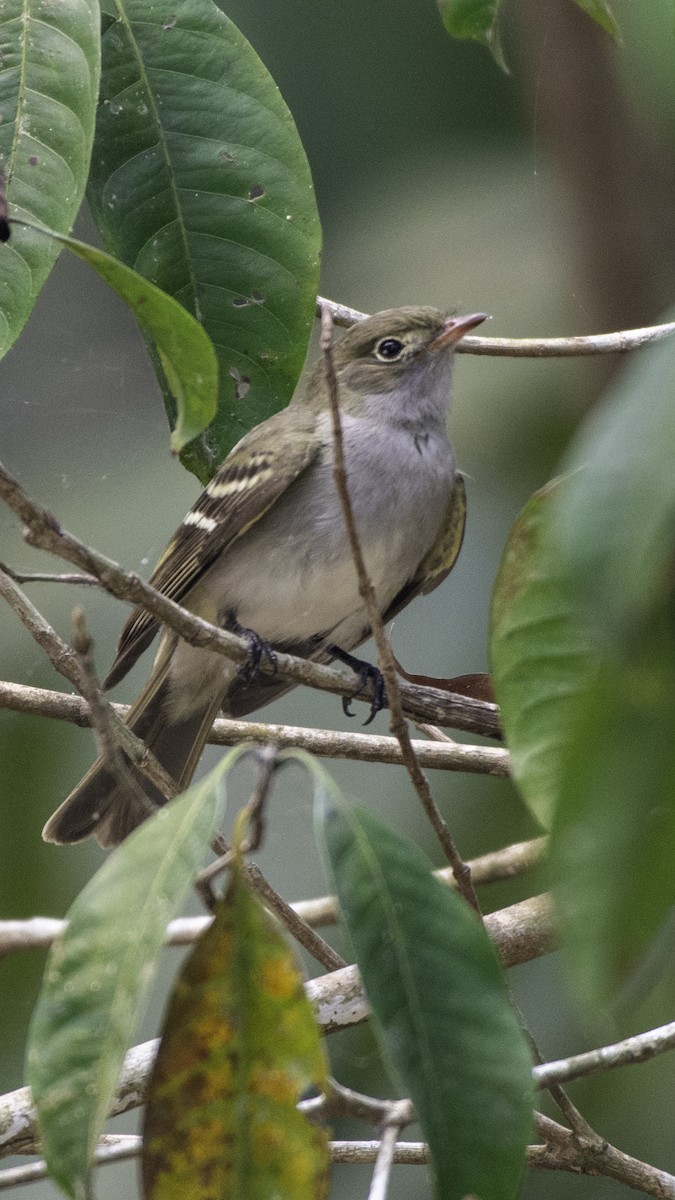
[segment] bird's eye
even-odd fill
[[[376,345],[374,351],[376,357],[383,361],[394,361],[400,357],[405,348],[404,343],[397,339],[392,337],[381,339]]]

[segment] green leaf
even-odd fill
[[[507,70],[501,46],[498,23],[501,0],[437,0],[444,26],[453,37],[478,41],[489,49],[496,62],[503,70]]]
[[[171,437],[171,447],[174,452],[180,451],[186,443],[203,431],[212,419],[216,409],[218,386],[218,362],[214,348],[205,330],[180,304],[136,272],[108,254],[77,240],[59,235],[49,230],[32,227],[31,232],[54,239],[90,265],[111,286],[130,308],[144,333],[151,339],[171,385],[177,408],[176,424]]]
[[[0,161],[3,167],[10,215],[47,225],[62,233],[69,233],[84,195],[92,144],[100,62],[100,18],[97,0],[5,0],[0,10]],[[0,357],[5,354],[20,333],[60,250],[54,242],[38,242],[17,226],[9,242],[0,246]]]
[[[108,249],[177,299],[205,326],[216,348],[220,365],[218,413],[208,432],[182,453],[183,461],[205,482],[235,442],[251,427],[282,407],[291,397],[303,364],[314,315],[320,248],[320,230],[309,169],[294,122],[267,70],[239,31],[210,0],[116,0],[114,19],[103,36],[102,104],[99,109],[89,191],[90,204]],[[173,426],[175,407],[165,387],[168,415]]]
[[[312,1200],[326,1195],[329,1161],[326,1131],[311,1123],[295,1106],[308,1088],[326,1089],[326,1061],[312,1009],[304,993],[301,973],[279,928],[249,888],[241,871],[235,864],[226,893],[215,910],[214,921],[187,959],[169,1004],[159,1052],[149,1090],[144,1130],[143,1179],[145,1200],[206,1200],[227,1196],[258,1200]]]
[[[672,464],[675,441],[675,340],[669,339],[635,356],[603,403],[581,427],[566,465],[577,469],[553,507],[553,549],[601,664],[600,676],[581,702],[565,760],[551,853],[571,959],[583,997],[606,1003],[648,946],[675,897],[672,868],[675,851],[675,763],[672,733],[675,721],[675,631],[672,563],[675,559],[675,475]]]
[[[634,354],[616,384],[580,428],[564,467],[575,473],[554,511],[556,548],[562,567],[597,638],[604,646],[620,653],[631,633],[669,602],[673,584],[672,565],[675,548],[675,475],[672,450],[675,445],[675,338],[671,337]],[[673,320],[675,312],[663,318]]]
[[[530,1053],[507,995],[499,962],[482,924],[462,898],[433,879],[430,863],[415,846],[399,837],[366,810],[323,805],[318,809],[341,908],[372,1008],[379,1040],[414,1107],[431,1151],[439,1200],[458,1200],[470,1194],[485,1200],[509,1200],[517,1194],[531,1124],[533,1097]]]
[[[577,992],[586,1012],[610,1005],[631,975],[643,969],[645,954],[675,902],[675,737],[675,640],[672,616],[648,628],[643,644],[636,645],[631,655],[621,659],[607,656],[599,673],[578,707],[576,727],[566,758],[551,845],[551,860],[558,913],[563,924],[567,954]]]
[[[575,0],[578,6],[586,13],[617,42],[621,42],[621,35],[619,26],[607,0]]]
[[[168,921],[177,910],[198,870],[225,805],[223,778],[246,749],[238,746],[202,781],[164,807],[116,849],[78,897],[69,912],[67,932],[52,947],[30,1031],[28,1055],[28,1078],[38,1110],[42,1145],[51,1176],[68,1195],[79,1198],[85,1195],[92,1153],[111,1105],[122,1061],[153,975]]]
[[[582,694],[587,688],[592,674],[592,659],[583,621],[570,600],[547,534],[551,504],[560,487],[568,486],[569,481],[560,481],[536,492],[521,512],[510,533],[493,590],[490,629],[490,647],[492,679],[506,740],[511,753],[513,776],[529,808],[543,825],[549,827],[559,792],[563,752],[571,737],[570,729]]]

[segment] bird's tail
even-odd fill
[[[122,779],[100,758],[47,822],[42,835],[45,841],[61,844],[80,842],[93,835],[102,847],[114,847],[127,837],[166,798],[126,759],[126,779]],[[170,707],[166,702],[171,684],[168,655],[161,670],[155,671],[129,712],[126,723],[143,740],[161,764],[176,781],[181,790],[189,784],[223,697],[218,695],[205,707],[172,721],[168,715]]]

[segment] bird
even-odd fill
[[[179,527],[151,574],[149,584],[207,621],[247,635],[258,654],[278,650],[323,662],[339,659],[360,665],[350,654],[370,633],[333,473],[333,430],[325,362],[321,356],[301,389],[288,406],[249,431],[228,454]],[[348,490],[363,555],[385,623],[417,596],[434,590],[450,571],[461,548],[466,512],[465,489],[446,427],[455,347],[464,336],[488,317],[484,312],[455,317],[427,305],[384,310],[354,324],[333,346]],[[127,725],[143,740],[182,791],[188,786],[217,713],[241,718],[294,686],[266,671],[246,670],[211,650],[190,645],[170,629],[163,629],[150,677],[126,717]],[[76,843],[93,835],[102,847],[116,846],[166,799],[129,761],[127,782],[100,757],[45,825],[42,838],[53,843]],[[124,623],[113,664],[103,686],[106,690],[121,681],[161,628],[156,617],[137,606]]]

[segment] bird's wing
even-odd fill
[[[321,443],[311,411],[292,409],[293,421],[288,410],[271,418],[245,436],[227,457],[185,518],[153,570],[149,583],[172,600],[180,602],[202,577],[218,556],[266,513],[293,482],[320,453]],[[158,620],[141,607],[135,607],[121,631],[115,660],[103,686],[109,689],[122,679],[154,637],[159,626]]]
[[[422,560],[415,573],[395,597],[383,617],[385,623],[392,619],[418,595],[427,594],[436,588],[445,578],[452,568],[459,554],[463,541],[466,518],[466,491],[462,475],[457,472],[445,516],[434,544]]]

